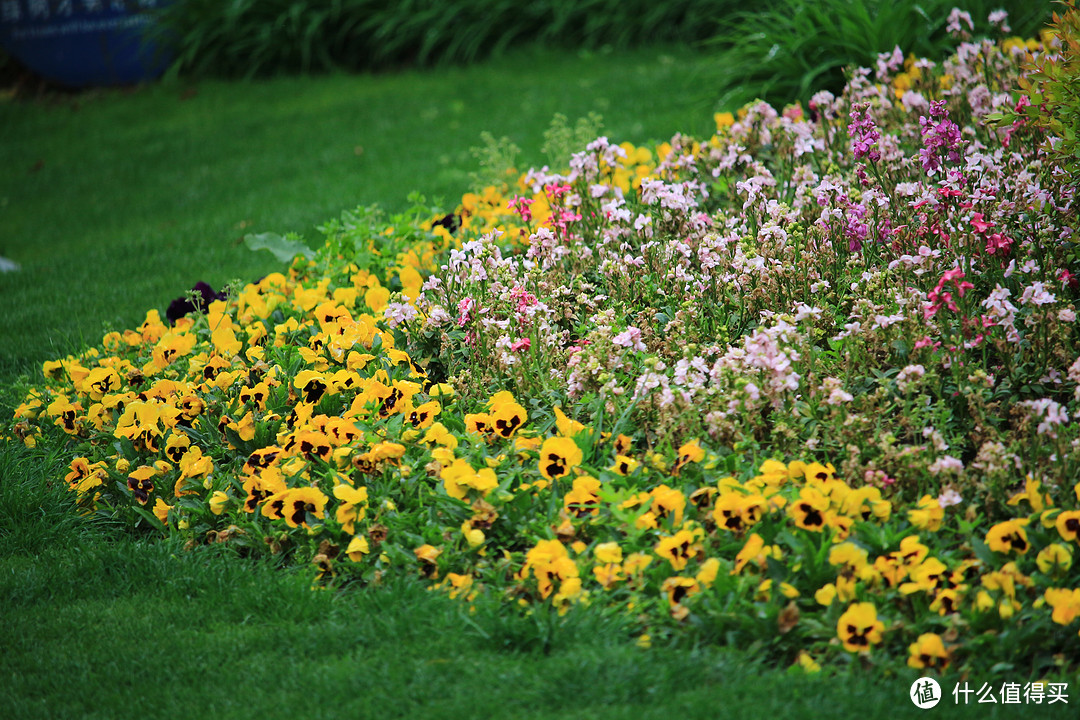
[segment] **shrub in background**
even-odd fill
[[[1008,14],[1006,34],[1030,37],[1050,18],[1052,3],[1046,0],[818,0],[777,4],[737,14],[709,44],[720,51],[716,80],[722,108],[736,107],[759,97],[775,104],[809,100],[811,93],[825,88],[837,94],[845,84],[844,68],[874,65],[877,54],[899,47],[903,53],[942,59],[950,46],[950,14],[954,6],[972,17],[972,28],[961,20],[961,33],[982,34],[1000,33],[1004,29],[991,27],[988,18],[991,12],[1004,9]]]
[[[1048,152],[1057,159],[1073,186],[1080,181],[1080,79],[1080,17],[1075,0],[1067,0],[1063,14],[1055,13],[1049,31],[1056,39],[1059,52],[1041,56],[1032,62],[1030,74],[1020,79],[1021,93],[1017,104],[1011,111],[993,116],[999,123],[1010,126],[1010,136],[1018,132],[1034,134],[1037,140],[1046,142]]]
[[[955,7],[972,18],[970,26],[960,20],[960,33],[1033,36],[1051,16],[1052,0],[826,0],[760,3],[752,10],[741,10],[733,0],[679,0],[657,4],[631,0],[552,1],[522,4],[506,0],[449,1],[417,0],[389,3],[378,0],[176,0],[161,9],[159,30],[174,41],[177,55],[171,74],[192,76],[251,77],[296,72],[359,71],[478,61],[523,45],[537,44],[570,49],[624,48],[659,42],[696,44],[717,55],[714,71],[700,76],[700,85],[714,89],[718,107],[733,109],[757,97],[778,104],[807,99],[815,88],[839,92],[845,81],[844,68],[874,65],[877,54],[898,47],[905,53],[940,59],[950,47],[950,14]],[[1007,11],[1007,24],[992,27],[988,20],[992,11]]]
[[[517,45],[536,42],[566,48],[628,47],[656,41],[697,42],[712,36],[720,19],[729,14],[736,4],[730,0],[679,0],[654,4],[639,0],[587,0],[583,2],[550,1],[523,4],[509,0],[408,0],[393,3],[377,0],[178,0],[161,10],[161,30],[178,41],[174,73],[244,77],[278,73],[341,70],[352,71],[454,62],[469,62],[496,55]]]

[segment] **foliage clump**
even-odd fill
[[[174,72],[198,76],[250,77],[275,73],[378,70],[413,65],[473,62],[530,44],[578,50],[625,48],[660,42],[693,43],[706,39],[735,5],[731,0],[687,0],[659,3],[636,0],[591,0],[587,2],[520,3],[509,0],[420,0],[390,3],[374,0],[174,0],[159,10],[161,34],[177,50]]]

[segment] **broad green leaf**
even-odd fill
[[[244,244],[253,251],[268,250],[281,262],[290,262],[295,256],[300,255],[309,259],[314,257],[314,252],[299,240],[273,233],[263,233],[259,234],[249,234],[244,237]]]

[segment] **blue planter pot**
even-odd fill
[[[146,32],[154,22],[152,11],[170,0],[0,0],[0,46],[36,73],[59,84],[72,87],[131,84],[155,78],[163,72],[171,58],[164,48],[146,41]]]

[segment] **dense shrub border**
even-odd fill
[[[363,71],[419,65],[472,62],[530,45],[586,51],[627,48],[659,43],[675,43],[722,51],[722,76],[701,80],[715,85],[713,92],[733,91],[732,83],[774,102],[808,98],[815,88],[840,92],[843,69],[872,62],[877,51],[897,46],[934,59],[948,53],[950,12],[955,7],[973,19],[972,34],[998,33],[997,24],[986,21],[992,11],[1007,11],[1013,34],[1034,35],[1050,16],[1051,0],[823,0],[756,3],[751,12],[731,0],[672,0],[660,3],[631,0],[584,0],[523,3],[506,0],[415,0],[393,3],[365,0],[173,0],[158,11],[162,38],[177,48],[174,72],[189,76],[247,77],[290,72]]]
[[[514,194],[491,187],[446,215],[423,206],[388,220],[362,209],[329,224],[319,253],[167,325],[154,310],[138,329],[108,333],[99,348],[43,366],[46,377],[17,410],[13,433],[26,444],[73,453],[67,481],[84,508],[154,530],[311,565],[316,584],[376,584],[389,573],[419,573],[452,596],[546,617],[580,604],[631,621],[642,645],[673,634],[744,645],[808,671],[853,659],[936,670],[1019,669],[1034,677],[1074,667],[1078,653],[1080,511],[1077,344],[1073,179],[1060,171],[1053,137],[1018,113],[1031,96],[1010,94],[1032,61],[1068,63],[1069,38],[1049,33],[1040,41],[963,43],[944,66],[886,53],[874,70],[858,70],[840,98],[822,91],[805,110],[754,103],[735,116],[717,115],[717,134],[702,143],[679,135],[652,151],[598,139],[572,158],[569,172],[529,171]]]
[[[825,89],[839,94],[845,84],[845,72],[852,67],[871,65],[878,52],[897,47],[921,57],[940,59],[951,52],[956,31],[974,37],[1034,36],[1050,20],[1053,0],[966,0],[962,2],[943,0],[833,0],[771,4],[734,14],[705,45],[721,50],[717,65],[723,71],[716,81],[716,91],[723,107],[734,107],[759,96],[775,105],[797,101],[807,102],[814,92]]]
[[[374,0],[236,0],[226,3],[210,0],[174,0],[159,13],[162,31],[177,47],[176,71],[183,74],[246,77],[276,73],[340,70],[355,71],[480,60],[524,45],[535,44],[570,49],[627,48],[653,43],[692,43],[709,38],[738,4],[728,0],[676,0],[658,4],[636,0],[601,0],[522,3],[509,0],[415,0],[391,3]]]

